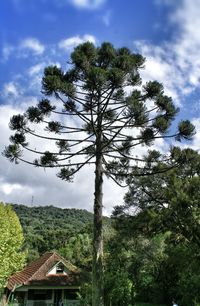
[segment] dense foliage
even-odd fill
[[[151,238],[148,238],[141,235],[130,239],[123,237],[118,233],[110,245],[110,252],[107,261],[105,275],[105,297],[107,305],[133,305],[137,301],[149,303],[170,305],[173,299],[178,300],[178,305],[199,305],[200,297],[200,267],[199,248],[192,243],[174,241],[174,237],[169,231],[164,234],[158,234]]]
[[[25,261],[25,253],[22,252],[22,248],[24,240],[21,226],[19,220],[17,216],[10,205],[6,205],[0,202],[0,289],[6,286],[7,278],[12,274],[17,271],[18,271],[22,268]]]
[[[92,250],[92,230],[93,214],[85,210],[77,209],[63,209],[52,206],[47,206],[29,207],[22,205],[13,204],[12,206],[19,218],[23,229],[25,240],[25,246],[28,252],[28,261],[31,261],[47,251],[54,250],[59,252],[63,256],[79,267],[83,267],[88,270],[91,270]],[[111,227],[109,218],[104,217],[104,227],[105,235],[108,236],[111,230],[110,227]]]
[[[92,219],[92,214],[85,210],[67,209],[63,209],[51,206],[43,207],[29,207],[22,205],[13,205],[13,207],[20,220],[21,224],[23,228],[25,240],[25,246],[28,251],[28,262],[38,257],[47,251],[53,250],[60,251],[61,248],[63,253],[66,246],[68,249],[68,244],[72,238],[76,239],[77,236],[83,234],[87,234],[90,226],[91,229]],[[74,257],[72,261],[76,259]]]
[[[177,167],[172,167],[170,171],[165,172],[148,177],[144,177],[132,178],[129,190],[125,197],[125,205],[116,208],[113,214],[118,235],[124,243],[126,249],[130,251],[131,247],[133,251],[129,256],[126,263],[133,267],[131,276],[129,277],[135,286],[137,298],[148,301],[163,302],[169,302],[175,297],[181,305],[199,305],[200,301],[200,254],[199,250],[200,242],[200,195],[199,191],[200,181],[200,156],[197,152],[190,149],[186,149],[174,148],[172,157],[159,165],[157,166],[161,168],[177,163]],[[125,271],[128,269],[123,267]]]

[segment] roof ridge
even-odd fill
[[[38,259],[40,259],[44,256],[46,255],[44,254],[51,254],[51,256],[45,261],[44,262],[39,268],[39,269],[34,272],[31,276],[25,283],[28,282],[33,279],[34,275],[38,273],[44,265],[44,264],[48,262],[51,257],[56,254],[57,255],[55,252],[46,252],[42,255],[43,256]]]
[[[23,270],[28,268],[36,264],[37,264],[37,262],[41,260],[41,257],[42,259],[45,255],[50,254],[52,254],[52,256],[54,252],[45,252],[43,255],[31,262],[26,265]]]
[[[69,261],[67,260],[63,257],[55,252],[55,254],[59,256],[61,260],[66,264],[64,265],[68,264],[67,265],[69,264],[74,270],[78,270],[78,268]]]

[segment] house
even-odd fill
[[[61,256],[54,252],[47,252],[41,257],[25,267],[22,271],[18,272],[10,277],[8,281],[7,288],[9,299],[13,301],[14,305],[27,306],[59,306],[63,305],[70,306],[79,305],[79,301],[77,299],[77,294],[79,290],[81,279],[81,274],[79,270],[69,262],[62,258]]]

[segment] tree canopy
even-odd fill
[[[199,247],[200,243],[200,196],[199,192],[200,176],[200,156],[198,152],[188,148],[182,150],[178,147],[174,147],[170,159],[156,166],[161,169],[167,167],[171,168],[168,172],[154,174],[150,177],[132,177],[130,184],[129,190],[125,196],[125,205],[115,208],[114,216],[124,216],[128,223],[134,223],[134,231],[138,227],[139,231],[141,230],[145,233],[153,234],[161,232],[169,231],[173,232],[177,239],[184,239],[195,242]]]
[[[5,287],[7,282],[8,277],[15,272],[19,271],[23,267],[25,260],[25,254],[22,250],[24,240],[21,226],[18,218],[16,214],[13,210],[11,206],[6,204],[0,203],[0,227],[1,231],[0,236],[0,263],[1,261],[0,268],[0,288]]]
[[[178,140],[191,138],[194,133],[194,126],[188,121],[181,121],[176,131],[171,135],[166,135],[169,130],[170,125],[179,110],[174,105],[172,99],[164,94],[164,87],[156,81],[150,81],[143,85],[139,70],[144,68],[145,59],[141,55],[132,53],[128,48],[115,49],[110,43],[103,43],[100,48],[96,48],[92,43],[87,42],[75,48],[71,55],[71,68],[65,72],[60,68],[53,66],[45,68],[42,83],[42,93],[47,97],[53,97],[52,103],[48,98],[41,99],[37,106],[30,106],[25,114],[14,115],[10,121],[10,129],[17,132],[10,139],[13,144],[9,145],[4,152],[5,156],[14,162],[22,161],[30,163],[38,167],[56,167],[60,168],[58,175],[61,179],[70,180],[77,171],[88,163],[95,163],[95,157],[102,152],[102,162],[105,174],[112,178],[123,176],[134,169],[129,166],[131,160],[144,162],[145,159],[133,157],[130,150],[138,145],[144,144],[150,146],[155,139],[174,137]],[[31,146],[32,141],[26,141],[26,135],[40,138],[44,142],[49,141],[54,150],[39,151]],[[32,161],[23,157],[23,150],[37,154],[38,158]],[[27,123],[44,123],[44,135],[35,131],[36,126]],[[77,161],[77,156],[87,157],[84,161]],[[101,147],[97,151],[99,136],[100,132]],[[52,115],[52,120],[46,120]],[[58,114],[58,120],[54,119]],[[66,126],[68,120],[70,125]],[[131,90],[127,91],[130,86]]]

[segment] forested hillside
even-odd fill
[[[28,251],[28,261],[30,261],[47,251],[55,250],[74,262],[74,263],[79,264],[78,255],[82,246],[90,244],[92,230],[93,214],[85,210],[77,209],[62,209],[54,206],[36,207],[30,207],[23,205],[12,204],[13,208],[17,214],[23,228],[25,240],[25,247]],[[104,218],[106,225],[109,225],[109,218]],[[85,257],[87,257],[85,253]]]
[[[93,218],[93,214],[86,210],[76,209],[62,209],[57,207],[51,206],[46,206],[30,207],[23,205],[12,204],[13,207],[19,218],[25,232],[33,229],[33,230],[38,232],[48,230],[50,229],[55,231],[60,229],[70,231],[70,230],[74,231],[79,230],[83,228],[88,224],[92,222]]]

